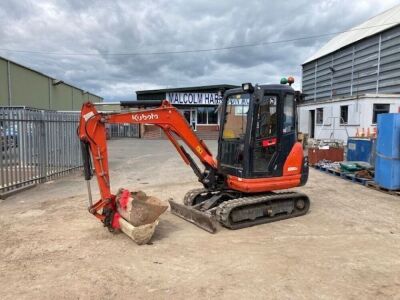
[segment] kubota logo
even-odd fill
[[[138,114],[132,115],[132,119],[135,121],[139,122],[142,121],[155,120],[159,119],[159,115],[157,114],[149,113],[151,114],[145,114],[141,113],[143,114]]]

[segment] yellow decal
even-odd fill
[[[203,150],[201,146],[200,145],[196,147],[196,151],[200,154],[204,153],[203,152]]]

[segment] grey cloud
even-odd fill
[[[305,0],[291,1],[203,1],[199,0],[155,1],[95,1],[67,0],[49,1],[43,0],[27,1],[3,1],[0,7],[0,48],[39,51],[44,54],[34,54],[0,51],[1,55],[96,93],[108,99],[131,99],[137,89],[225,83],[239,84],[246,81],[259,82],[277,82],[281,76],[291,74],[300,80],[301,64],[330,38],[329,37],[212,52],[160,55],[115,56],[111,53],[142,53],[202,49],[299,38],[347,29],[396,4],[394,0],[381,1],[375,0],[353,1],[332,0],[318,1]],[[46,54],[46,52],[94,54],[63,56]]]

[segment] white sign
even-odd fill
[[[84,115],[83,116],[83,117],[87,123],[88,119],[89,119],[94,116],[94,114],[91,110],[90,112]]]
[[[229,98],[228,105],[235,106],[249,106],[250,100],[249,98]]]
[[[182,93],[170,92],[172,93],[167,93],[166,97],[168,101],[172,104],[177,105],[217,105],[221,103],[223,98],[219,96],[218,93]]]

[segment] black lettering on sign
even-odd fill
[[[170,101],[172,104],[173,102],[173,96],[172,98],[173,93],[167,93],[166,95],[166,99]]]
[[[209,94],[205,94],[204,104],[209,104]]]
[[[193,103],[194,101],[193,102],[194,98],[194,95],[191,93],[189,93],[188,96],[188,101],[189,103]]]
[[[210,97],[209,104],[213,104],[214,103],[214,99],[213,94],[210,94]]]
[[[174,100],[174,94],[173,93],[169,93],[168,96],[168,100],[172,103],[174,103],[175,98]]]
[[[222,97],[219,96],[218,93],[186,93],[170,92],[166,94],[166,98],[173,104],[186,104],[193,105],[197,104],[201,105],[219,105],[222,101]],[[249,98],[244,98],[240,99],[230,99],[230,102],[234,105],[238,105],[245,104],[249,102]]]
[[[197,96],[198,100],[198,104],[202,104],[203,102],[203,94],[202,93],[198,93]]]

